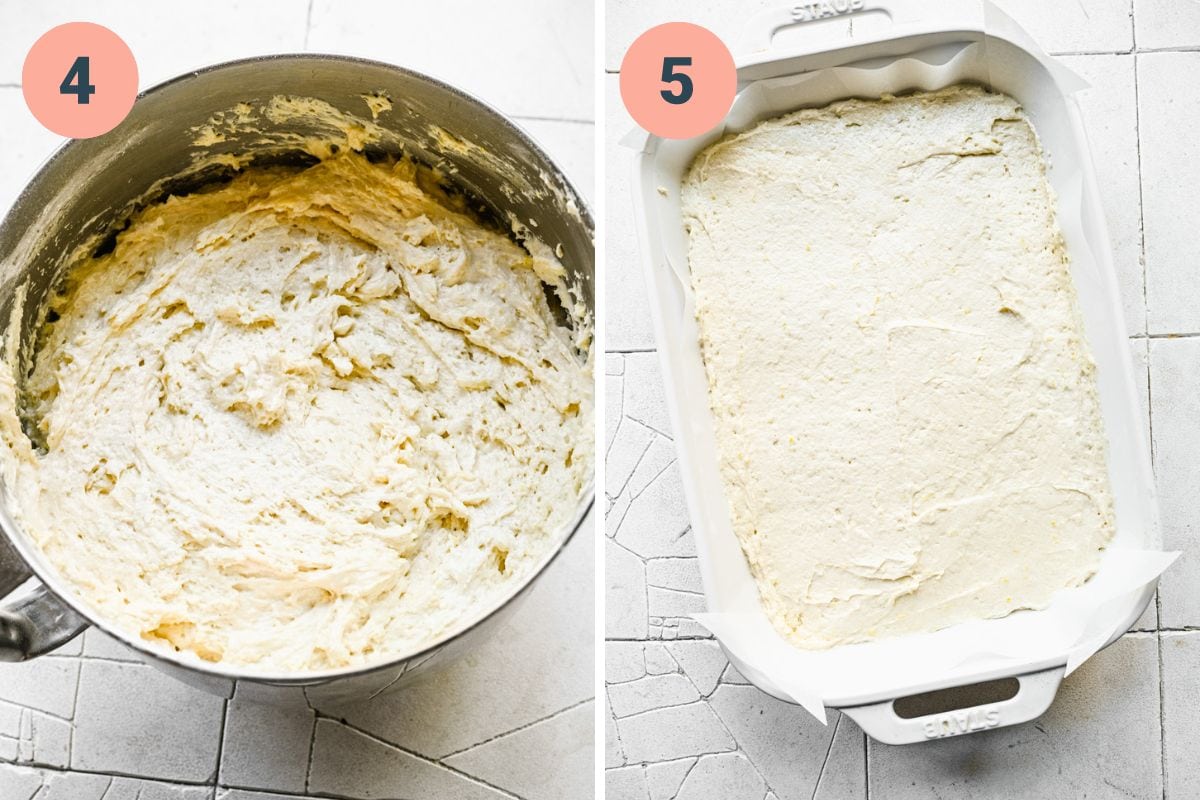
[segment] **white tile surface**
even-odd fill
[[[608,689],[609,707],[617,720],[654,709],[688,704],[700,700],[701,696],[696,686],[685,675],[676,673],[650,675],[640,680],[611,685]]]
[[[0,764],[0,800],[95,800],[210,800],[212,789],[208,787],[165,783],[121,776],[93,775],[78,773],[65,773],[43,768]]]
[[[686,774],[678,792],[675,796],[678,800],[706,800],[713,797],[733,797],[756,798],[764,794],[767,785],[743,753],[708,754],[699,758],[696,763]]]
[[[3,678],[0,682],[0,700],[45,712],[66,719],[72,719],[74,712],[79,673],[79,664],[76,660],[53,657],[48,657],[38,661],[3,665]]]
[[[1165,633],[1161,640],[1164,736],[1167,782],[1165,795],[1169,798],[1185,798],[1200,797],[1200,761],[1196,757],[1196,746],[1200,738],[1200,723],[1195,712],[1200,702],[1200,631]]]
[[[283,795],[275,793],[254,791],[254,790],[219,788],[216,793],[215,800],[294,800],[298,795]]]
[[[1028,30],[1042,47],[1051,54],[1074,52],[1129,52],[1133,45],[1133,29],[1131,0],[1080,0],[1076,2],[1046,2],[1042,0],[995,0],[999,6]]]
[[[333,0],[314,0],[307,50],[348,53],[405,65],[455,84],[512,115],[582,120],[594,120],[594,99],[591,66],[593,62],[593,7],[588,0],[514,0],[502,3],[478,3],[467,0],[452,0],[416,6],[409,2],[356,4]]]
[[[212,781],[216,775],[219,743],[213,732],[219,730],[224,709],[224,700],[189,687],[148,666],[85,659],[80,672],[79,705],[75,718],[75,730],[70,766],[80,770],[127,774],[170,780],[203,783]]]
[[[724,669],[728,662],[718,644],[712,640],[684,640],[661,645],[648,645],[648,647],[662,647],[694,685],[701,695],[708,697],[715,691]]]
[[[138,662],[139,660],[135,652],[122,643],[95,628],[89,628],[82,636],[82,654],[91,657],[110,660]]]
[[[612,639],[630,639],[645,638],[648,631],[647,595],[644,562],[634,554],[614,541],[605,541],[606,561],[606,594],[605,627],[606,637]]]
[[[779,797],[810,797],[815,793],[817,782],[827,775],[831,781],[850,785],[853,796],[862,794],[864,772],[862,768],[862,734],[851,721],[834,712],[829,715],[829,724],[823,726],[798,706],[777,700],[750,686],[721,685],[709,702]],[[831,743],[835,734],[848,738],[848,753],[835,762],[832,757]]]
[[[592,701],[587,701],[548,719],[503,735],[463,753],[445,759],[446,764],[485,781],[489,784],[529,800],[553,800],[584,795],[590,791],[595,757],[594,725],[595,709]],[[555,769],[545,769],[546,764],[553,764]],[[529,754],[538,754],[532,759]]]
[[[617,733],[628,763],[666,761],[686,757],[733,751],[737,746],[729,732],[707,703],[698,701],[689,704],[664,707],[616,720]]]
[[[465,800],[497,800],[504,797],[499,791],[463,777],[434,762],[405,752],[330,719],[321,719],[317,723],[314,754],[310,778],[310,787],[313,792],[358,797],[387,797],[400,790],[414,797],[453,797]]]
[[[31,800],[42,787],[44,780],[42,772],[33,768],[16,766],[7,764],[0,764],[0,786],[4,786],[10,796],[10,800]]]
[[[128,648],[93,630],[49,658],[22,665],[0,664],[0,800],[27,787],[40,800],[195,800],[266,800],[332,793],[343,798],[587,798],[592,796],[593,557],[590,522],[489,645],[423,683],[374,700],[377,714],[347,706],[349,726],[316,716],[303,705],[279,708],[252,703],[242,691],[229,703],[196,692],[140,663]],[[218,0],[190,7],[103,0],[36,3],[0,0],[0,210],[5,210],[42,160],[60,140],[40,127],[26,109],[18,83],[22,57],[36,36],[63,20],[92,19],[115,29],[136,53],[143,87],[202,64],[275,51],[323,50],[369,56],[427,71],[460,84],[512,114],[565,171],[589,203],[595,197],[592,7],[590,0],[535,0],[487,5],[460,1],[438,4],[305,0]],[[43,765],[141,775],[119,778],[8,765],[34,760]],[[429,753],[455,760],[455,767],[439,763]],[[537,757],[551,746],[555,759]]]
[[[1200,332],[1200,284],[1196,280],[1196,266],[1200,261],[1200,239],[1195,236],[1195,222],[1200,216],[1200,194],[1194,190],[1200,181],[1200,138],[1195,134],[1200,127],[1200,52],[1167,52],[1138,54],[1138,82],[1146,272],[1147,317],[1149,333]],[[1200,32],[1194,40],[1200,42]]]
[[[779,6],[774,0],[750,0],[738,3],[730,3],[723,0],[693,0],[687,3],[675,3],[670,0],[608,0],[605,5],[606,37],[604,68],[612,73],[619,69],[623,55],[636,37],[654,25],[672,21],[692,22],[708,28],[729,42],[735,40],[745,20],[756,12]]]
[[[676,797],[689,774],[698,763],[699,758],[686,758],[678,760],[663,762],[647,765],[645,769],[645,781],[651,800],[663,800]]]
[[[248,0],[208,0],[204,3],[167,5],[118,2],[111,0],[62,0],[34,5],[7,0],[0,5],[0,16],[4,21],[0,38],[0,83],[20,84],[24,56],[41,35],[56,25],[79,20],[95,21],[116,32],[130,48],[139,66],[139,87],[145,88],[192,69],[226,60],[276,52],[296,52],[303,49],[307,0],[273,0],[269,4]]]
[[[1134,55],[1110,55],[1063,56],[1061,60],[1092,85],[1077,95],[1083,115],[1110,237],[1128,334],[1146,332],[1143,272],[1141,252],[1141,211],[1138,163],[1138,146]]]
[[[651,796],[647,787],[645,770],[639,766],[627,766],[607,770],[605,777],[605,800],[650,800]],[[675,796],[673,791],[669,796]]]
[[[1200,34],[1200,4],[1189,0],[1134,0],[1136,36],[1139,49],[1195,48]]]
[[[767,697],[726,664],[719,648],[685,620],[654,617],[655,611],[683,612],[688,602],[665,609],[655,588],[681,595],[696,588],[687,517],[673,464],[672,434],[663,409],[639,259],[629,194],[630,155],[615,142],[632,125],[619,103],[618,76],[606,75],[609,227],[608,297],[609,349],[621,351],[621,376],[607,379],[609,403],[620,408],[609,452],[620,473],[609,485],[607,534],[639,559],[647,577],[647,641],[609,641],[605,673],[619,710],[610,722],[607,761],[610,798],[675,798],[702,760],[724,760],[728,768],[702,782],[709,797],[719,797],[726,780],[746,779],[745,796],[760,798],[737,756],[744,756],[771,790],[763,799],[854,798],[877,797],[892,799],[944,797],[989,798],[1032,797],[1162,798],[1162,728],[1159,717],[1158,638],[1163,636],[1169,798],[1198,794],[1190,762],[1171,777],[1173,760],[1191,759],[1197,729],[1192,720],[1199,675],[1190,631],[1171,657],[1166,643],[1178,634],[1159,634],[1157,609],[1153,602],[1134,627],[1139,630],[1091,660],[1066,682],[1050,711],[1036,723],[929,745],[895,748],[871,743],[849,719],[832,713],[829,729],[820,727],[799,709]],[[1200,214],[1193,186],[1200,184],[1192,130],[1200,128],[1195,91],[1200,79],[1187,60],[1200,53],[1134,55],[1132,0],[1049,3],[1038,0],[1000,1],[1051,52],[1074,53],[1063,60],[1093,84],[1079,95],[1112,240],[1123,305],[1147,432],[1152,425],[1167,544],[1194,550],[1200,526],[1194,500],[1200,469],[1200,339],[1145,338],[1148,294],[1151,334],[1200,331],[1199,252],[1192,231]],[[694,20],[730,37],[760,5],[700,1],[681,6],[661,0],[614,0],[608,4],[609,39],[604,66],[615,71],[630,40],[652,25],[669,19]],[[1163,626],[1200,625],[1200,569],[1185,556],[1163,579]],[[1150,26],[1180,24],[1194,12],[1171,12],[1169,23],[1137,18],[1139,48]],[[1200,47],[1200,28],[1171,31],[1170,46]],[[642,602],[630,597],[609,600],[630,626]],[[1170,1],[1138,0],[1137,14],[1161,14]],[[709,707],[732,738],[732,748],[700,711]],[[690,678],[701,700],[679,691],[676,670]],[[635,437],[630,419],[655,432]],[[625,559],[624,572],[637,572],[635,562]]]
[[[4,147],[0,147],[0,214],[5,213],[40,165],[64,139],[42,127],[28,111],[20,88],[13,86],[0,86],[0,120],[4,121]]]
[[[304,792],[316,717],[309,708],[298,706],[278,706],[246,700],[244,691],[237,691],[228,704],[225,717],[219,783],[229,786],[296,792]]]
[[[1200,625],[1200,506],[1197,502],[1197,488],[1200,482],[1200,338],[1152,339],[1150,343],[1150,377],[1154,442],[1154,461],[1165,547],[1184,551],[1179,559],[1164,575],[1160,583],[1161,624],[1169,629]]]

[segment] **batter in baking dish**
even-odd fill
[[[955,86],[937,92],[841,102],[772,119],[711,145],[694,160],[682,190],[691,275],[724,486],[734,527],[757,581],[763,604],[779,632],[800,647],[819,648],[923,631],[1046,605],[1054,592],[1088,580],[1114,530],[1097,388],[1037,136],[1014,99],[975,87]]]

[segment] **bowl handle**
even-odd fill
[[[4,597],[0,597],[0,662],[12,662],[28,660],[53,650],[75,637],[88,626],[87,622],[53,594],[35,578],[30,578]]]
[[[899,716],[893,706],[894,700],[860,706],[846,707],[839,709],[850,716],[871,738],[886,744],[906,744],[955,736],[1022,723],[1033,719],[1045,712],[1053,700],[1064,675],[1064,665],[1044,670],[1016,676],[1020,685],[1016,694],[1007,700],[906,719]]]

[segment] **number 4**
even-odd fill
[[[61,94],[76,94],[77,104],[89,104],[91,94],[95,93],[96,87],[89,82],[90,60],[88,56],[81,56],[76,58],[66,76],[60,85],[59,90]]]
[[[692,59],[688,57],[664,57],[661,81],[665,83],[679,83],[678,92],[673,92],[669,90],[661,90],[660,94],[666,102],[675,105],[681,105],[689,101],[693,94],[693,82],[689,75],[675,71],[676,67],[692,65]]]

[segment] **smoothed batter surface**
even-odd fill
[[[345,150],[303,171],[249,169],[224,186],[148,207],[117,238],[114,252],[75,268],[53,304],[23,397],[37,447],[22,431],[12,369],[0,370],[0,423],[6,443],[5,482],[21,523],[55,567],[109,619],[130,633],[214,661],[272,671],[304,671],[376,662],[429,642],[497,602],[553,548],[576,509],[592,466],[592,383],[590,365],[572,346],[572,333],[556,324],[542,288],[564,281],[561,264],[531,256],[505,236],[450,208],[451,202],[406,163],[376,164]],[[15,328],[7,339],[10,365],[15,362]]]
[[[961,85],[931,93],[869,101],[850,100],[773,119],[710,146],[695,159],[682,189],[690,266],[723,480],[734,528],[754,573],[766,611],[781,634],[801,647],[818,648],[940,628],[1046,605],[1054,592],[1090,578],[1114,527],[1093,363],[1084,343],[1064,246],[1036,134],[1013,98]]]

